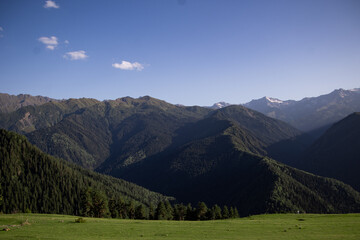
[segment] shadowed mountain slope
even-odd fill
[[[359,178],[360,169],[360,113],[354,113],[330,127],[306,152],[298,164],[298,166],[308,171],[324,176],[336,178],[343,181],[348,184],[352,185],[355,189],[360,190],[360,176]]]
[[[294,212],[298,211],[327,213],[360,211],[360,194],[350,187],[336,180],[319,177],[287,166],[270,159],[249,152],[246,141],[253,138],[239,138],[244,132],[237,124],[227,120],[209,119],[209,122],[201,124],[216,125],[211,129],[218,129],[209,135],[200,131],[194,133],[195,138],[177,147],[171,148],[141,162],[118,169],[113,169],[112,175],[121,177],[165,194],[173,194],[179,201],[190,202],[204,201],[210,204],[226,204],[238,207],[240,214],[244,215],[268,212]]]

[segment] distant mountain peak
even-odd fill
[[[337,89],[332,92],[332,94],[338,95],[341,98],[343,98],[351,95],[355,93],[360,93],[360,88],[356,88],[348,90],[347,90],[340,88],[341,89]]]
[[[218,102],[213,104],[213,105],[209,107],[207,108],[216,109],[220,109],[231,105],[233,104],[228,103],[221,101],[223,102]]]

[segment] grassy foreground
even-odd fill
[[[131,220],[86,218],[86,223],[74,223],[77,217],[60,215],[26,214],[13,214],[9,215],[0,215],[0,229],[9,228],[9,231],[0,231],[0,239],[145,239],[238,239],[304,239],[308,240],[313,239],[319,240],[324,239],[328,240],[337,239],[360,239],[360,214],[332,215],[300,214],[283,214],[261,215],[238,219],[227,220],[194,222],[184,221],[153,221]]]

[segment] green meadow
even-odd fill
[[[313,214],[278,214],[260,215],[243,218],[227,220],[207,221],[164,221],[134,220],[86,218],[84,223],[76,223],[75,220],[79,217],[60,215],[38,214],[2,214],[0,217],[1,230],[5,228],[11,229],[8,231],[0,231],[0,239],[119,239],[163,239],[180,239],[252,239],[304,239],[308,240],[312,239],[317,240],[349,239],[360,240],[360,214],[323,215]]]

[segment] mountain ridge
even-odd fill
[[[316,97],[310,97],[304,98],[298,101],[290,100],[273,102],[269,101],[265,97],[257,100],[253,100],[243,105],[247,107],[263,113],[268,116],[282,120],[303,131],[309,131],[329,125],[336,122],[345,117],[353,112],[360,111],[360,88],[348,90],[340,89],[334,90],[333,92]]]

